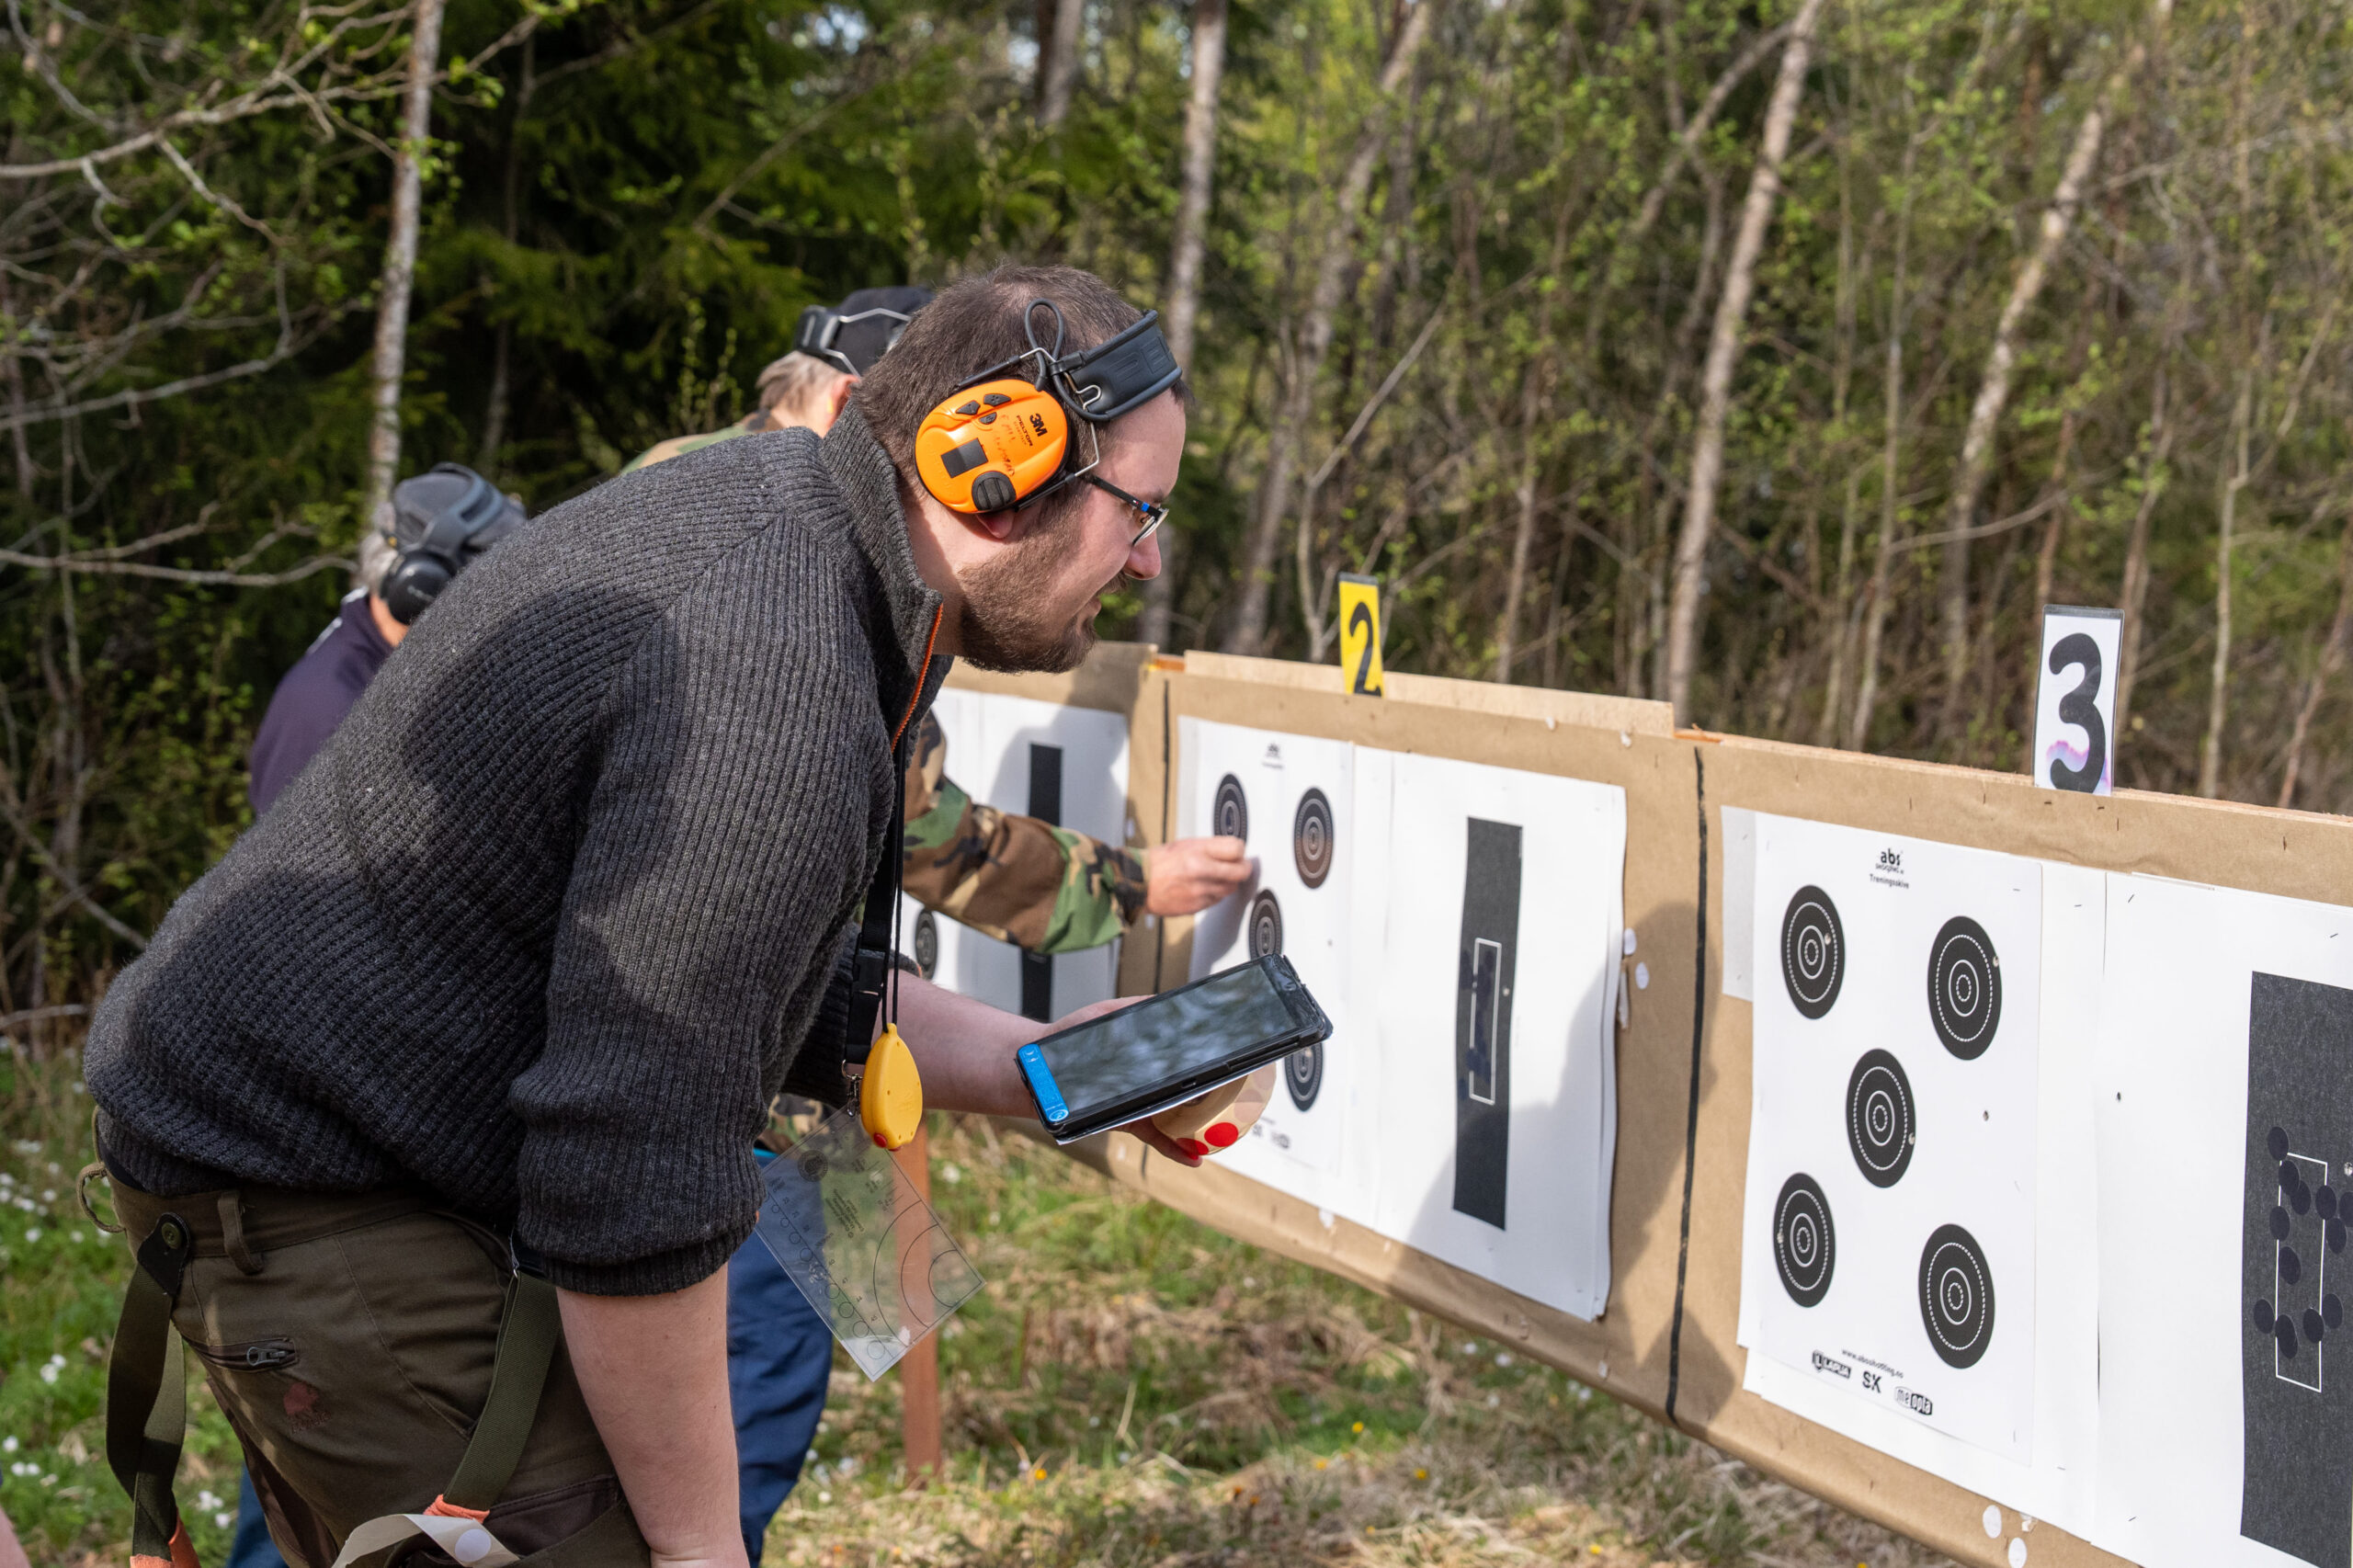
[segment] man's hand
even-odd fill
[[[1220,835],[1176,840],[1146,851],[1144,858],[1147,887],[1145,907],[1147,913],[1165,917],[1196,914],[1213,905],[1241,888],[1252,876],[1254,866],[1242,838]]]

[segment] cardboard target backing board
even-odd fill
[[[2194,1358],[2239,1383],[2244,1316],[2202,1344],[2164,1330],[2182,1298],[2178,1147],[2144,1132],[2118,1137],[2116,1085],[2103,1077],[2106,998],[2131,937],[2112,918],[2120,871],[2314,894],[2353,886],[2353,825],[2336,819],[2126,791],[2103,799],[2036,789],[2024,778],[1741,740],[1699,744],[1711,841],[1730,850],[1710,892],[1710,939],[1733,929],[1754,954],[1736,965],[1720,946],[1708,956],[1720,979],[1706,996],[1677,1422],[1732,1452],[1968,1562],[2022,1564],[2114,1562],[2107,1548],[2155,1568],[2216,1560],[2286,1563],[2238,1538],[2237,1419],[2229,1422],[2228,1529],[2199,1540],[2239,1541],[2227,1554],[2189,1551],[2190,1536],[2119,1533],[2120,1516],[2179,1506],[2201,1492],[2144,1460],[2153,1453],[2214,1459],[2216,1437],[2182,1398],[2184,1367]],[[2031,1455],[2025,1464],[1881,1411],[1881,1426],[1833,1426],[1833,1396],[1791,1372],[1769,1401],[1756,1392],[1769,1358],[1737,1350],[1747,1183],[1712,1177],[1726,1157],[1746,1171],[1760,1058],[1751,1034],[1768,991],[1784,985],[1766,927],[1757,813],[1832,821],[1866,834],[1918,838],[2040,861],[2042,884],[2037,1153],[2035,1420]],[[2214,1290],[2236,1308],[2241,1282],[2246,1017],[2240,1015],[2228,1184],[2220,1195],[2230,1246]],[[2129,1050],[2156,1078],[2174,1079],[2202,1052],[2170,1018],[2135,1032]],[[2137,1371],[2119,1362],[2125,1324],[2153,1348]],[[2112,1262],[2124,1237],[2143,1253],[2131,1274]]]
[[[1345,695],[1333,670],[1220,657],[1146,671],[1136,733],[1158,724],[1170,748],[1188,721],[1354,745],[1380,769],[1427,773],[1441,796],[1454,769],[1506,771],[1530,790],[1597,791],[1624,812],[1624,837],[1678,843],[1684,853],[1646,868],[1622,858],[1609,952],[1579,961],[1615,974],[1620,992],[1595,1008],[1598,1051],[1615,1043],[1620,1123],[1635,1106],[1644,1127],[1680,1129],[1688,1107],[1696,893],[1689,869],[1698,853],[1688,749],[1665,735],[1664,705],[1579,698],[1584,714],[1624,721],[1608,729],[1577,727],[1543,710],[1561,694],[1482,687],[1506,709],[1527,698],[1533,715]],[[1600,1129],[1580,1144],[1608,1166],[1608,1226],[1588,1225],[1582,1233],[1619,1244],[1590,1267],[1611,1270],[1593,1321],[1499,1286],[1348,1213],[1299,1197],[1296,1177],[1261,1183],[1221,1160],[1184,1172],[1115,1137],[1083,1151],[1100,1168],[1213,1225],[1427,1308],[1655,1412],[1663,1402],[1683,1170],[1681,1131],[1605,1155],[1594,1147]],[[1470,923],[1469,941],[1525,946],[1537,931],[1524,912],[1545,891],[1524,878],[1518,933],[1485,930],[1490,912],[1466,895],[1473,820],[1529,834],[1554,831],[1540,814],[1461,795],[1458,778],[1444,867],[1434,863],[1432,889],[1415,893],[1449,971]],[[1443,984],[1438,1081],[1387,1133],[1352,1135],[1350,1166],[1374,1174],[1404,1159],[1404,1141],[1441,1151],[1451,1167],[1463,1104],[1471,1101],[1470,1019],[1457,1014],[1482,998],[1474,960],[1470,985]],[[1419,1218],[1433,1192],[1446,1222],[1501,1234],[1491,1223],[1455,1208],[1456,1182],[1416,1177],[1409,1214]],[[1169,920],[1157,928],[1165,984],[1189,974],[1197,923]],[[1530,1187],[1542,1179],[1546,1138],[1515,1131],[1513,1164],[1526,1157]],[[1358,903],[1394,909],[1396,893],[1359,881]],[[1556,1097],[1558,1058],[1531,1081],[1543,1100]],[[1169,774],[1168,808],[1154,838],[1176,830],[1177,779]],[[1516,1169],[1506,1185],[1506,1219],[1537,1221],[1513,1208],[1521,1182]],[[1523,1012],[1510,1017],[1512,1064],[1521,1062]],[[1140,777],[1154,748],[1140,738],[1133,747]],[[1193,675],[1196,662],[1228,673],[1224,678]],[[1549,950],[1514,965],[1560,963]],[[1582,1106],[1598,1118],[1597,1096],[1588,1093]]]
[[[1983,1568],[2224,1562],[2328,1567],[2339,1506],[2334,1415],[2281,1419],[2265,1402],[2317,1395],[2254,1385],[2290,1363],[2277,1329],[2284,1311],[2301,1357],[2313,1348],[2303,1312],[2318,1316],[2327,1396],[2340,1349],[2325,1312],[2340,1268],[2320,1193],[2352,1183],[2331,1096],[2353,1080],[2313,1044],[2353,1025],[2353,976],[2297,957],[2305,946],[2353,939],[2353,917],[2328,925],[2353,889],[2353,822],[2130,791],[2099,798],[2037,790],[2024,778],[1666,730],[1655,704],[1554,703],[1559,695],[1434,682],[1424,701],[1346,697],[1334,669],[1199,656],[1127,670],[1133,804],[1146,841],[1174,829],[1173,726],[1184,717],[1623,787],[1625,793],[1623,1023],[1615,1031],[1619,1091],[1608,1299],[1599,1319],[1585,1323],[1218,1163],[1186,1172],[1115,1136],[1074,1151],[1119,1179],[1223,1231],[1374,1288],[1562,1369],[1775,1476]],[[1783,979],[1760,965],[1756,858],[1759,814],[2038,862],[2040,873],[2032,1443],[2024,1461],[1864,1402],[1740,1344],[1759,987]],[[2303,907],[2264,951],[2196,940],[2220,915],[2175,920],[2177,988],[2244,961],[2194,1009],[2149,1005],[2129,1028],[2103,998],[2120,983],[2120,954],[2156,946],[2111,906],[2143,877],[2222,909],[2234,888]],[[1192,923],[1174,920],[1131,935],[1122,964],[1126,990],[1173,983],[1187,972]],[[2292,1123],[2269,1108],[2281,1082],[2318,1073],[2331,1093],[2305,1092]],[[2325,1521],[2313,1540],[2276,1544],[2282,1497],[2289,1515]],[[2185,1224],[2198,1236],[2194,1281],[2177,1277]],[[2102,1074],[2131,1058],[2141,1079]],[[2287,1280],[2279,1247],[2298,1253]],[[2275,1125],[2289,1152],[2269,1157]]]

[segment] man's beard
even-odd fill
[[[1044,597],[1058,575],[1066,528],[1043,527],[960,577],[962,597],[960,617],[961,656],[983,669],[1011,673],[1058,673],[1076,667],[1098,640],[1093,622],[1096,601],[1093,596],[1076,616],[1057,618]]]

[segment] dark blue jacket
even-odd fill
[[[258,816],[297,776],[336,729],[392,650],[375,624],[366,590],[355,590],[343,600],[340,612],[280,682],[270,701],[251,751],[248,797]]]

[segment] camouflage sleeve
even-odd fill
[[[656,444],[624,465],[620,472],[629,473],[704,448],[768,428],[768,415],[763,410],[756,411],[744,420],[715,432],[670,438]]]
[[[903,875],[905,892],[928,908],[1028,950],[1047,954],[1082,950],[1111,941],[1142,909],[1146,887],[1140,858],[1081,834],[974,801],[945,774],[946,737],[935,717],[926,714],[919,729],[906,775]]]

